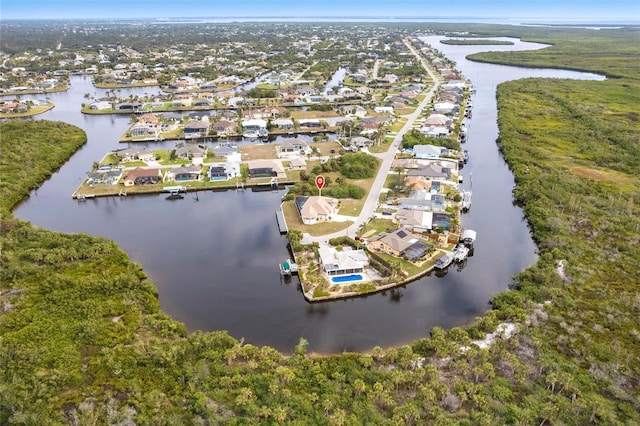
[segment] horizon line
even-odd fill
[[[634,20],[619,18],[600,18],[596,17],[590,18],[583,17],[579,18],[555,18],[530,16],[526,17],[483,16],[447,15],[421,16],[370,16],[362,15],[340,16],[325,15],[323,16],[301,15],[230,15],[226,16],[173,16],[169,17],[163,16],[107,17],[54,17],[50,18],[40,17],[18,17],[0,18],[0,22],[5,21],[121,21],[144,20],[162,21],[177,20],[219,20],[236,19],[269,20],[278,19],[337,20],[342,21],[350,19],[364,20],[387,21],[401,20],[405,21],[428,20],[436,20],[469,19],[474,21],[485,20],[518,21],[523,25],[528,20],[537,21],[532,23],[568,23],[634,25],[640,24],[640,19]]]

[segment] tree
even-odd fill
[[[299,342],[294,348],[294,354],[301,357],[305,357],[307,353],[308,344],[309,344],[307,340],[305,338],[301,337],[300,336]]]

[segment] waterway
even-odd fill
[[[521,210],[512,203],[513,177],[498,152],[495,142],[497,135],[495,89],[500,82],[517,78],[536,77],[598,79],[596,75],[566,71],[518,68],[475,63],[465,60],[467,54],[487,49],[487,46],[437,45],[438,39],[426,38],[438,49],[457,62],[457,66],[473,83],[477,90],[467,143],[470,159],[463,171],[465,186],[473,184],[473,205],[469,213],[463,216],[463,225],[478,232],[475,253],[461,270],[451,267],[443,277],[429,276],[403,287],[366,297],[315,304],[305,303],[296,278],[286,283],[279,275],[278,263],[287,258],[286,238],[279,234],[275,216],[283,192],[200,192],[197,201],[190,193],[182,200],[168,201],[162,196],[142,196],[74,201],[71,195],[93,163],[110,150],[125,147],[117,142],[129,124],[129,116],[89,116],[79,113],[86,92],[101,97],[104,92],[92,86],[89,77],[73,76],[70,91],[47,95],[56,107],[36,119],[59,120],[79,126],[87,132],[88,142],[56,173],[15,210],[16,217],[51,230],[72,233],[84,232],[113,239],[127,252],[132,260],[140,263],[158,288],[161,308],[175,319],[186,323],[189,330],[228,330],[231,335],[256,345],[268,345],[289,352],[302,336],[309,340],[311,351],[332,352],[369,350],[375,346],[399,345],[427,335],[432,326],[450,327],[467,324],[489,307],[490,295],[507,288],[512,275],[536,261],[535,248]],[[537,44],[516,42],[515,46],[494,46],[499,50],[513,50],[543,47]],[[152,93],[152,88],[121,90],[121,95]],[[167,147],[166,142],[152,146]]]
[[[332,92],[335,88],[340,86],[344,80],[347,70],[346,68],[341,67],[335,72],[326,84],[322,92],[325,94]]]

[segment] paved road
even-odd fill
[[[403,136],[411,129],[414,122],[420,115],[425,107],[427,106],[438,89],[440,84],[438,77],[433,73],[424,59],[415,49],[412,45],[405,40],[404,43],[416,57],[434,82],[433,86],[426,96],[413,113],[407,116],[407,121],[403,127],[396,135],[389,150],[385,153],[374,155],[382,160],[382,164],[366,199],[360,214],[356,221],[346,229],[338,232],[321,236],[312,236],[306,232],[303,236],[302,243],[307,244],[314,242],[323,242],[335,237],[347,235],[354,237],[362,224],[367,222],[373,215],[378,205],[378,201],[386,179],[398,148],[402,141]]]

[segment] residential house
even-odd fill
[[[291,130],[295,128],[295,126],[293,120],[280,118],[281,119],[272,120],[272,125],[273,125],[280,129],[285,130]]]
[[[415,92],[411,91],[406,91],[399,93],[398,97],[399,96],[403,98],[403,99],[410,100],[416,98],[417,94]]]
[[[297,139],[288,139],[280,143],[277,147],[277,154],[278,158],[289,157],[296,157],[302,155],[309,155],[312,151],[308,144],[304,141]]]
[[[156,130],[155,126],[151,126],[145,123],[139,122],[131,126],[129,130],[130,136],[135,137],[156,136]]]
[[[433,193],[424,189],[420,189],[412,192],[409,197],[401,198],[398,201],[401,209],[419,210],[437,212],[444,212],[446,207],[446,198],[444,194]]]
[[[305,97],[305,101],[309,103],[322,103],[324,100],[323,96],[319,95],[309,95]],[[348,96],[347,99],[349,99]]]
[[[363,273],[365,269],[370,264],[364,249],[354,250],[349,247],[344,247],[340,252],[334,247],[327,245],[321,245],[318,250],[318,254],[323,272],[329,276],[336,276]]]
[[[421,241],[416,236],[409,231],[403,228],[398,228],[394,230],[378,234],[367,241],[367,248],[372,251],[380,251],[394,256],[399,257],[416,247],[413,245]]]
[[[365,137],[359,136],[355,137],[351,137],[351,143],[356,146],[360,148],[362,148],[369,147],[373,145],[373,141]]]
[[[450,132],[448,127],[438,126],[425,126],[418,129],[419,132],[426,136],[431,138],[438,139],[446,138]]]
[[[371,81],[366,75],[357,73],[353,73],[355,74],[350,74],[349,77],[351,80],[357,83],[365,84]]]
[[[174,181],[178,182],[191,181],[197,181],[202,180],[201,171],[201,166],[193,165],[188,166],[184,166],[172,168],[167,171],[165,175],[165,181]]]
[[[378,106],[374,108],[374,111],[377,113],[385,113],[392,114],[394,111],[394,107],[392,106]]]
[[[367,123],[363,123],[361,127],[362,127],[361,135],[369,135],[373,134],[379,130],[380,129],[380,125],[378,123],[368,122]]]
[[[439,103],[440,102],[446,102],[455,103],[453,104],[459,103],[462,99],[463,98],[462,94],[455,93],[453,92],[449,92],[443,91],[438,94]]]
[[[300,216],[304,224],[308,225],[331,220],[331,215],[337,213],[338,200],[334,198],[317,196],[312,196],[310,197],[296,197],[295,202],[297,208]]]
[[[417,232],[426,233],[432,231],[433,227],[433,212],[424,210],[404,209],[398,209],[395,215],[396,219],[398,220],[401,227]]]
[[[438,159],[443,156],[448,155],[449,151],[447,148],[439,146],[431,145],[415,145],[413,148],[413,154],[415,158],[422,159]]]
[[[258,178],[271,177],[282,178],[286,177],[285,171],[281,161],[279,160],[255,160],[247,162],[249,174],[249,178]]]
[[[208,175],[211,181],[223,181],[238,177],[241,175],[240,168],[240,163],[233,161],[229,161],[224,163],[215,163],[211,164]]]
[[[213,122],[212,127],[219,135],[226,136],[232,135],[236,134],[236,129],[237,125],[235,122],[224,120]]]
[[[326,124],[328,126],[333,127],[340,126],[345,122],[349,121],[350,122],[354,122],[353,118],[347,117],[324,117],[323,120]]]
[[[294,157],[290,162],[289,170],[306,170],[307,166],[306,162],[303,158],[299,157]]]
[[[196,107],[208,107],[212,105],[214,103],[209,99],[202,98],[198,98],[193,101],[193,106]]]
[[[452,119],[444,114],[431,114],[423,123],[424,127],[434,126],[438,126],[450,128],[452,125]]]
[[[177,158],[191,160],[193,164],[201,164],[203,160],[206,156],[206,147],[195,145],[188,144],[184,146],[175,148],[175,154]]]
[[[433,108],[434,112],[444,114],[456,112],[460,109],[459,105],[449,102],[440,102],[435,104]]]
[[[215,164],[217,165],[211,165],[209,171],[208,176],[210,181],[225,181],[229,178],[226,170],[224,166],[225,165],[221,165]]]
[[[184,129],[185,138],[195,138],[202,137],[207,135],[209,131],[210,124],[208,121],[200,120],[199,121],[195,121],[185,124]]]
[[[17,112],[19,107],[24,104],[22,104],[17,102],[6,102],[0,106],[0,111],[3,112]]]
[[[216,97],[214,93],[212,92],[201,92],[198,94],[198,98],[201,99],[207,99],[213,101],[215,98]]]
[[[123,174],[123,169],[119,168],[111,168],[103,170],[99,169],[88,173],[86,182],[85,183],[91,186],[95,186],[116,185],[118,184]]]
[[[200,85],[199,88],[201,90],[215,90],[217,89],[217,85],[215,83],[211,82],[207,82]]]
[[[159,124],[160,118],[157,114],[149,113],[141,115],[138,119],[138,122],[148,124],[146,125],[151,125],[156,126]]]
[[[319,128],[321,127],[321,123],[319,119],[300,119],[299,118],[298,123],[300,127],[313,128]]]
[[[452,171],[450,168],[444,167],[436,163],[430,163],[426,165],[422,165],[419,169],[410,170],[407,172],[407,176],[419,176],[430,179],[443,180],[452,180]]]
[[[348,101],[363,101],[364,99],[363,95],[362,95],[359,93],[352,93],[344,96],[344,99]]]
[[[377,79],[377,83],[384,85],[391,85],[396,83],[398,79],[398,76],[394,74],[386,74],[385,76]]]
[[[237,146],[228,143],[225,145],[216,146],[210,149],[216,157],[224,157],[228,161],[241,161],[241,155],[238,150]]]
[[[340,107],[340,111],[342,114],[349,115],[353,115],[357,117],[364,118],[367,114],[367,110],[363,107],[359,105],[344,105]]]
[[[285,116],[288,112],[287,108],[279,106],[269,106],[264,108],[264,116],[267,117],[276,118]]]
[[[98,102],[91,103],[88,107],[92,110],[107,110],[112,108],[112,104],[111,102],[103,101],[96,101]]]
[[[137,102],[132,103],[128,102],[124,102],[124,103],[117,104],[115,107],[116,110],[121,110],[119,111],[128,110],[135,111],[141,108],[142,104],[141,104]]]
[[[296,103],[300,101],[301,99],[302,98],[298,95],[296,94],[286,94],[282,96],[282,99],[284,103]]]
[[[268,113],[263,109],[251,109],[242,112],[243,118],[247,120],[258,119],[262,119],[268,117]]]
[[[160,180],[161,176],[161,172],[159,168],[141,168],[139,167],[124,173],[126,173],[123,184],[126,186],[142,185],[151,184],[157,184]]]
[[[151,151],[147,151],[146,148],[139,148],[133,147],[131,148],[121,149],[112,152],[120,159],[118,160],[124,163],[135,161],[149,161],[155,159],[154,155]]]
[[[372,117],[365,117],[362,119],[362,123],[376,123],[380,125],[393,122],[394,121],[393,117],[383,116],[376,116]]]

